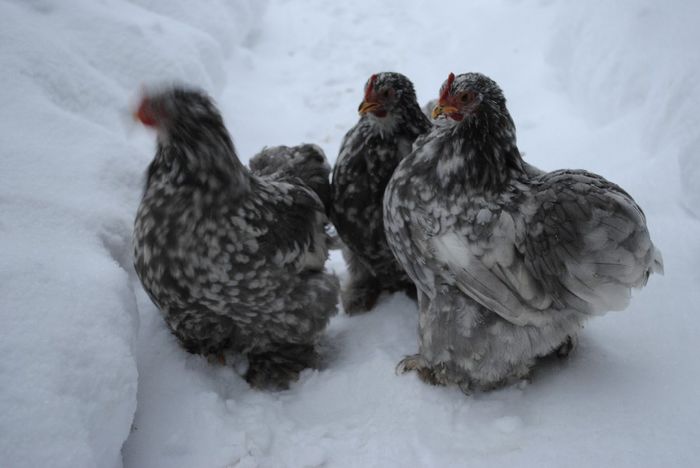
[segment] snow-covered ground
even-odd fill
[[[337,2],[299,1],[73,0],[69,2],[0,0],[0,345],[0,467],[74,467],[379,466],[697,466],[700,462],[700,344],[700,118],[699,3],[692,1],[633,0],[572,2],[483,0],[432,3],[415,0]],[[480,71],[493,77],[504,88],[527,160],[545,169],[576,167],[598,172],[626,188],[645,210],[654,241],[664,254],[667,275],[654,277],[627,310],[592,321],[582,334],[580,347],[569,360],[543,366],[528,386],[466,397],[456,389],[424,386],[414,375],[395,376],[394,365],[417,348],[415,305],[403,295],[385,296],[376,310],[360,317],[336,316],[327,332],[324,369],[306,372],[288,392],[268,393],[251,390],[232,367],[214,366],[180,348],[135,279],[130,263],[130,236],[144,171],[153,153],[153,135],[130,126],[128,109],[142,84],[178,80],[203,86],[218,100],[242,158],[246,159],[265,145],[318,142],[333,161],[343,134],[356,120],[364,82],[373,71],[400,70],[413,80],[422,103],[434,97],[449,72]],[[343,259],[334,253],[328,265],[344,277]]]

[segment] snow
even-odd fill
[[[378,2],[212,1],[121,0],[56,2],[0,1],[0,154],[0,422],[0,466],[116,467],[269,466],[693,466],[700,463],[699,347],[700,261],[700,114],[699,5],[692,1],[623,0],[616,2],[485,1],[426,3],[414,0]],[[241,363],[221,367],[182,351],[134,277],[130,256],[130,236],[145,169],[153,153],[153,134],[130,127],[128,110],[141,85],[180,80],[203,87],[218,100],[241,156],[246,160],[265,145],[318,143],[333,161],[344,133],[355,122],[365,80],[372,72],[398,70],[413,79],[421,104],[433,98],[449,72],[482,71],[504,88],[527,161],[544,169],[584,168],[603,174],[629,191],[645,210],[654,241],[664,255],[666,275],[652,277],[647,288],[635,294],[628,309],[589,322],[569,360],[544,364],[530,384],[466,397],[456,389],[425,386],[414,375],[396,376],[393,368],[404,355],[417,352],[416,306],[403,295],[383,296],[377,309],[361,317],[336,316],[324,341],[324,368],[305,372],[289,391],[269,393],[250,390],[238,372]],[[328,265],[345,278],[343,258],[335,251]]]
[[[254,2],[226,7],[223,1],[207,17],[204,10],[187,18],[171,1],[166,3],[173,11],[154,12],[125,1],[85,2],[0,2],[0,127],[3,141],[0,162],[0,319],[3,331],[0,341],[0,464],[4,467],[68,466],[121,466],[121,448],[130,433],[137,402],[137,359],[138,315],[130,256],[131,229],[152,139],[127,137],[123,123],[127,106],[142,83],[167,78],[191,81],[214,92],[225,84],[224,56],[229,56],[245,34],[245,22],[231,32],[222,24],[212,33],[197,28],[212,23],[237,16],[253,18]]]

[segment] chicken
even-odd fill
[[[327,215],[331,212],[331,191],[329,178],[330,172],[330,166],[322,149],[316,145],[310,144],[303,144],[293,147],[283,146],[267,147],[255,155],[249,163],[250,170],[256,175],[270,177],[280,180],[284,180],[291,177],[300,180],[315,192],[323,204]],[[325,226],[327,245],[329,250],[337,250],[342,248],[342,242],[338,237],[333,226],[329,221]]]
[[[299,179],[254,175],[240,162],[220,114],[208,96],[199,91],[182,87],[173,87],[145,94],[134,116],[144,124],[157,130],[157,152],[148,170],[144,195],[137,213],[134,230],[134,262],[136,271],[146,291],[161,311],[168,326],[188,351],[209,356],[221,356],[228,351],[245,354],[250,362],[245,378],[252,386],[262,388],[286,388],[304,368],[315,366],[318,357],[316,345],[331,316],[337,311],[338,279],[323,270],[327,255],[324,227],[326,216],[320,198]]]
[[[516,143],[515,128],[501,90],[494,81],[476,72],[452,76],[441,87],[440,100],[432,114],[446,117],[397,168],[388,185],[383,205],[388,244],[419,289],[419,353],[398,363],[398,372],[417,371],[422,380],[435,384],[456,384],[466,391],[491,389],[527,377],[537,358],[554,353],[565,353],[570,349],[583,322],[592,316],[627,307],[631,289],[644,286],[652,272],[663,272],[662,256],[652,243],[641,207],[621,188],[598,175],[581,170],[562,170],[546,173],[524,163]]]
[[[372,309],[382,291],[404,291],[415,298],[415,286],[394,258],[386,241],[383,224],[382,203],[385,187],[399,161],[409,153],[416,138],[430,129],[431,124],[418,105],[414,88],[409,79],[398,73],[387,72],[372,75],[365,85],[364,99],[359,108],[360,120],[345,136],[333,172],[331,185],[332,197],[331,218],[339,236],[345,245],[343,252],[349,269],[349,282],[341,294],[345,312],[349,314],[364,312]]]
[[[249,160],[249,166],[252,172],[259,176],[270,176],[278,179],[290,177],[296,177],[302,181],[317,194],[328,214],[330,210],[331,198],[331,192],[329,180],[330,167],[322,149],[316,145],[310,144],[304,144],[293,147],[280,146],[265,148]]]

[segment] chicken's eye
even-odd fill
[[[390,90],[388,89],[386,89],[381,93],[384,98],[388,98],[390,95]]]
[[[465,92],[461,97],[461,101],[464,103],[467,103],[473,100],[474,96],[473,93],[469,92]]]

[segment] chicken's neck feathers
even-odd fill
[[[170,132],[159,135],[157,155],[154,161],[155,169],[168,173],[171,183],[178,184],[187,183],[199,186],[212,190],[226,190],[238,196],[250,192],[252,176],[237,156],[232,140],[225,129],[199,128],[194,131],[183,129],[176,132]]]
[[[413,140],[418,136],[425,133],[433,126],[415,102],[410,105],[404,105],[402,110],[389,113],[386,117],[381,118],[371,115],[366,115],[360,118],[359,125],[366,127],[366,133],[372,135],[376,135],[385,140],[392,140],[400,136],[406,137]]]
[[[516,143],[515,128],[509,115],[498,115],[489,119],[468,118],[458,124],[438,126],[434,131],[438,134],[437,143],[437,169],[439,179],[443,185],[455,185],[483,192],[501,192],[513,178],[520,178],[526,174],[522,158]]]

